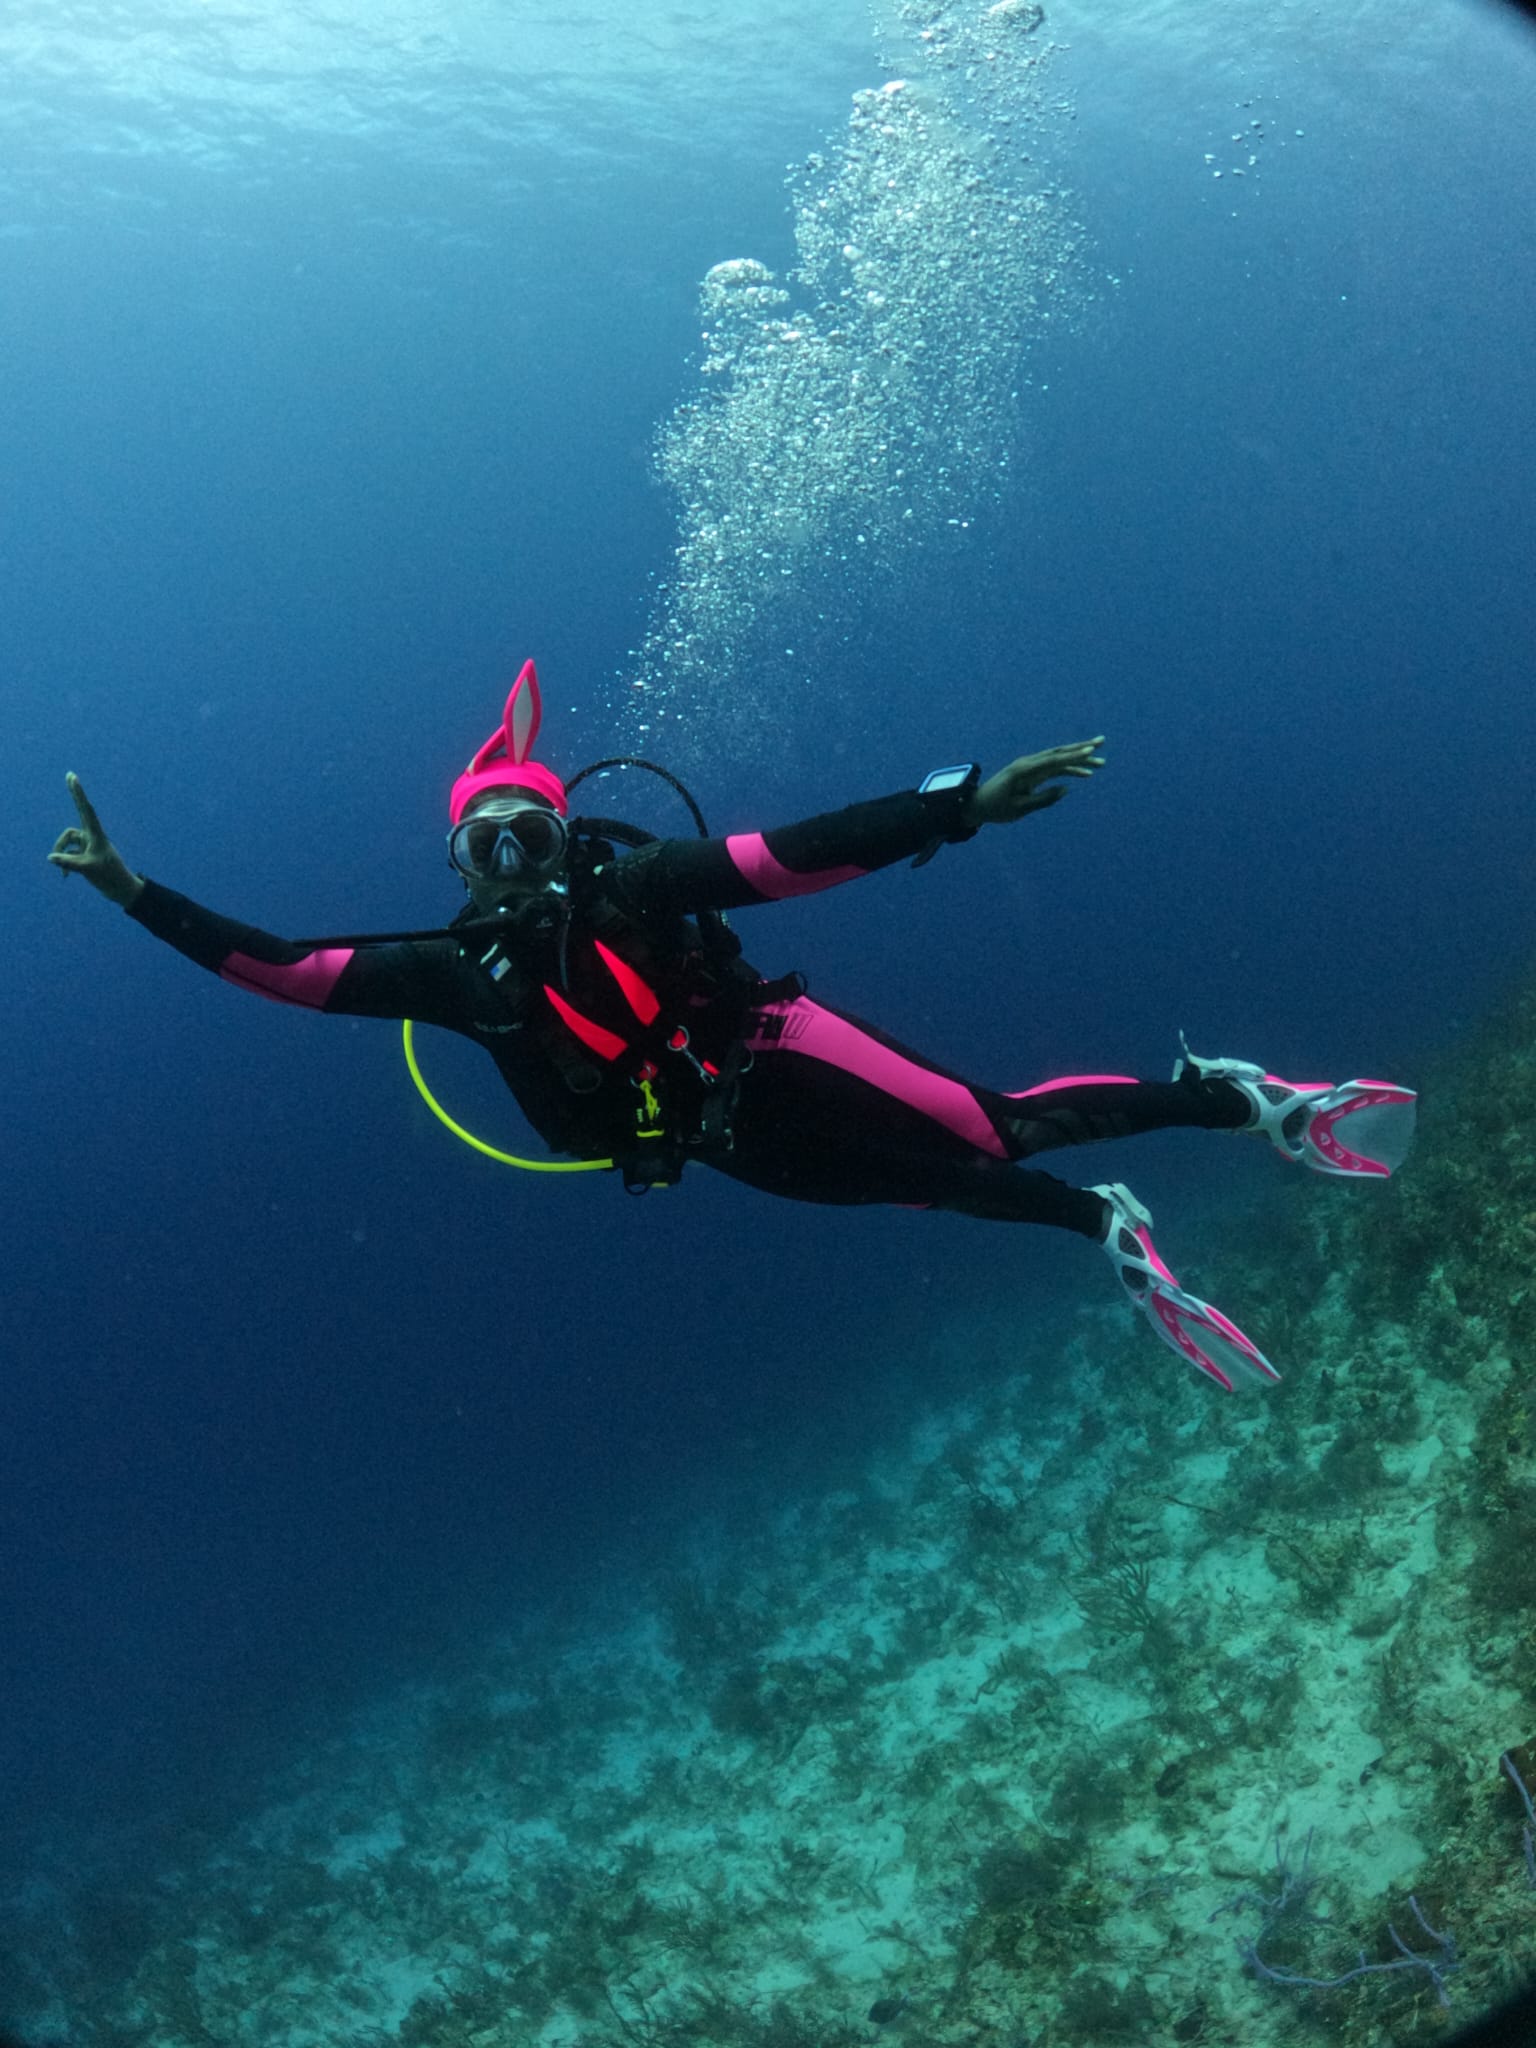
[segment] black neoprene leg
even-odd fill
[[[754,1090],[762,1119],[751,1113],[739,1117],[735,1148],[729,1155],[711,1155],[710,1163],[732,1177],[769,1192],[800,1201],[845,1205],[874,1203],[949,1210],[991,1220],[1052,1225],[1098,1240],[1104,1228],[1105,1203],[1099,1195],[965,1146],[933,1126],[911,1134],[909,1143],[850,1121],[865,1105],[852,1098],[867,1085],[826,1067],[791,1076],[787,1091],[776,1086]],[[802,1123],[798,1115],[809,1109],[808,1094],[817,1097],[817,1116]],[[830,1128],[821,1118],[829,1114],[839,1120]]]
[[[973,1088],[1015,1158],[1027,1158],[1047,1149],[1101,1142],[1167,1128],[1240,1129],[1251,1119],[1251,1106],[1239,1090],[1223,1080],[1203,1081],[1187,1074],[1176,1082],[1089,1082],[1065,1086],[1022,1099]]]
[[[759,1052],[742,1081],[734,1150],[709,1162],[736,1179],[791,1199],[832,1204],[880,1203],[946,1209],[986,1219],[1052,1225],[1098,1240],[1104,1227],[1104,1198],[1014,1163],[1046,1149],[1104,1141],[1170,1127],[1237,1129],[1249,1119],[1248,1105],[1238,1090],[1223,1082],[1077,1083],[1023,1099],[979,1086],[929,1061],[862,1020],[849,1019],[861,1032],[921,1069],[961,1082],[982,1107],[1008,1153],[1006,1158],[983,1151],[907,1101],[842,1068],[789,1050]]]

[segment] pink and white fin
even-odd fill
[[[1271,1385],[1282,1377],[1247,1336],[1219,1310],[1182,1289],[1150,1241],[1151,1213],[1121,1184],[1105,1184],[1090,1190],[1103,1196],[1112,1213],[1103,1245],[1130,1300],[1145,1316],[1162,1341],[1227,1392],[1240,1385]]]
[[[1416,1127],[1416,1093],[1392,1083],[1354,1080],[1333,1087],[1311,1104],[1302,1140],[1304,1163],[1317,1172],[1344,1177],[1386,1178],[1401,1165],[1409,1152]]]
[[[1414,1091],[1386,1081],[1354,1080],[1339,1084],[1289,1081],[1255,1064],[1227,1058],[1207,1058],[1191,1054],[1181,1032],[1182,1055],[1173,1068],[1175,1081],[1189,1068],[1203,1081],[1221,1079],[1240,1090],[1254,1112],[1245,1132],[1266,1137],[1287,1158],[1320,1173],[1351,1178],[1386,1178],[1404,1162],[1414,1137],[1417,1098]]]

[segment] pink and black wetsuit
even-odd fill
[[[692,914],[739,909],[814,892],[914,856],[938,840],[965,840],[958,792],[901,793],[761,834],[656,842],[635,852],[589,860],[573,877],[569,921],[538,905],[487,949],[483,934],[314,950],[225,918],[149,881],[129,913],[155,935],[234,985],[279,1002],[336,1014],[415,1019],[459,1032],[486,1047],[530,1122],[553,1150],[589,1158],[620,1157],[632,1138],[640,1079],[669,1084],[690,1113],[717,1087],[731,1092],[729,1123],[700,1118],[687,1152],[736,1179],[795,1200],[939,1207],[990,1219],[1051,1224],[1098,1238],[1106,1209],[1101,1197],[1018,1165],[1038,1152],[1174,1126],[1238,1128],[1250,1114],[1241,1092],[1221,1080],[1148,1083],[1121,1076],[1081,1076],[1012,1093],[990,1089],[932,1062],[861,1020],[795,993],[726,983],[703,961]]]

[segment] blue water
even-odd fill
[[[440,847],[445,793],[529,653],[546,683],[545,758],[568,769],[608,748],[679,525],[649,466],[656,430],[697,392],[698,280],[723,258],[793,261],[785,171],[842,134],[851,93],[883,78],[861,7],[616,9],[529,28],[486,10],[242,14],[167,0],[153,20],[65,3],[11,9],[0,209],[0,512],[6,1091],[0,1399],[0,1825],[12,1869],[111,1823],[184,1813],[387,1679],[460,1654],[488,1619],[591,1583],[713,1503],[821,1484],[923,1401],[958,1391],[953,1331],[1015,1289],[1026,1332],[1108,1279],[1082,1247],[937,1218],[792,1209],[699,1174],[665,1197],[515,1179],[453,1147],[413,1098],[391,1028],[287,1014],[221,988],[44,864],[76,769],[131,864],[214,907],[284,934],[435,922],[456,906]],[[1369,5],[1319,27],[1286,6],[1250,46],[1211,9],[1060,9],[1045,150],[1083,238],[1071,311],[1021,358],[1013,460],[966,530],[915,548],[818,642],[816,568],[802,599],[825,696],[763,646],[660,738],[720,828],[773,823],[908,784],[930,766],[1107,733],[1110,767],[1052,814],[830,896],[753,916],[748,951],[956,1065],[1006,1086],[1077,1068],[1164,1073],[1177,1041],[1322,1074],[1401,1074],[1471,1028],[1536,938],[1529,787],[1536,453],[1533,44],[1514,21],[1450,1],[1404,39]],[[1161,1140],[1107,1162],[1173,1217],[1209,1214],[1241,1175],[1207,1143]],[[433,1044],[434,1074],[480,1126],[518,1129],[494,1082],[457,1045]],[[1233,150],[1259,116],[1258,163]]]

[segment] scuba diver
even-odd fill
[[[48,859],[87,881],[157,937],[233,985],[275,1001],[336,1014],[431,1022],[485,1046],[532,1127],[563,1162],[508,1162],[564,1171],[615,1168],[634,1193],[673,1183],[692,1159],[769,1193],[822,1204],[893,1204],[1066,1229],[1102,1247],[1130,1299],[1166,1344],[1225,1389],[1280,1377],[1256,1346],[1220,1311],[1181,1288],[1152,1243],[1150,1212],[1120,1183],[1079,1188],[1022,1165],[1042,1152],[1173,1127],[1252,1132],[1288,1160],[1331,1176],[1382,1179],[1407,1155],[1417,1098],[1391,1082],[1287,1082],[1252,1062],[1182,1053],[1167,1083],[1109,1074],[1075,1075],[999,1092],[935,1064],[867,1022],[811,999],[799,974],[766,980],[745,962],[723,913],[823,890],[904,859],[921,866],[942,848],[1048,807],[1104,764],[1100,738],[1021,757],[983,781],[977,763],[934,771],[917,787],[776,829],[712,838],[682,784],[655,768],[691,806],[700,837],[660,839],[614,820],[570,816],[568,793],[585,775],[634,762],[600,761],[567,784],[532,755],[542,712],[533,662],[519,671],[498,726],[451,787],[447,852],[469,901],[443,930],[286,941],[217,914],[130,870],[111,843],[76,776],[67,777],[80,822],[60,835]],[[467,1142],[507,1159],[454,1125],[422,1081],[405,1021],[406,1054],[428,1104]]]

